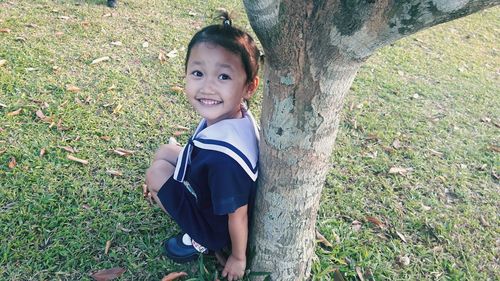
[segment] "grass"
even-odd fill
[[[171,271],[187,271],[192,278],[201,275],[200,265],[214,275],[214,260],[199,264],[176,265],[161,255],[161,241],[179,230],[174,223],[142,197],[143,177],[152,153],[173,134],[180,132],[179,139],[185,142],[190,132],[177,129],[179,125],[193,129],[198,120],[185,99],[173,86],[182,86],[184,47],[197,28],[211,22],[211,11],[222,5],[239,12],[239,25],[249,28],[241,5],[217,1],[120,1],[117,10],[106,9],[104,1],[0,1],[0,29],[10,29],[9,33],[0,33],[0,60],[7,60],[0,68],[0,275],[0,280],[90,280],[89,273],[105,268],[122,267],[128,269],[119,280],[158,280]],[[332,169],[326,181],[318,221],[318,230],[333,243],[333,248],[318,245],[312,280],[331,280],[337,268],[347,280],[356,280],[357,271],[374,280],[498,280],[499,188],[500,160],[498,156],[500,103],[498,95],[498,7],[417,34],[380,50],[361,70],[346,102],[344,117],[332,158]],[[67,159],[67,146],[76,150],[72,155],[90,162],[86,166]],[[412,168],[406,175],[388,174],[390,167]],[[118,147],[134,151],[132,155],[123,158],[112,151]],[[159,61],[159,54],[167,54],[176,49],[178,56]],[[51,121],[42,121],[35,113],[40,109]],[[106,56],[111,60],[95,64],[91,61]],[[70,92],[67,85],[77,86],[81,91]],[[105,253],[106,241],[111,241],[109,252]],[[403,266],[401,257],[409,259],[409,264]],[[110,175],[112,170],[121,172],[122,176]],[[14,168],[8,168],[13,159],[17,160]],[[252,106],[258,112],[258,98]],[[8,114],[22,108],[19,115]]]

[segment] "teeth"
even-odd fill
[[[199,99],[200,102],[207,105],[215,105],[220,103],[222,102],[214,100],[206,99]]]

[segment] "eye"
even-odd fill
[[[231,80],[231,77],[229,75],[225,74],[220,74],[218,78],[220,80]]]
[[[196,77],[202,77],[203,75],[204,74],[200,71],[196,70],[191,73],[191,74]]]

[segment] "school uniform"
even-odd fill
[[[258,145],[259,137],[257,125],[250,112],[246,111],[240,119],[225,119],[207,127],[205,118],[201,121],[192,137],[180,153],[174,175],[165,183],[158,193],[159,198],[167,211],[180,227],[185,232],[196,242],[211,250],[217,251],[231,244],[228,227],[228,214],[235,212],[239,207],[249,204],[249,213],[252,208],[256,190],[256,181],[258,174]]]

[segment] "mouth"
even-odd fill
[[[197,99],[198,101],[199,102],[205,105],[217,105],[222,103],[222,101],[220,101],[209,99],[199,98],[201,99]]]

